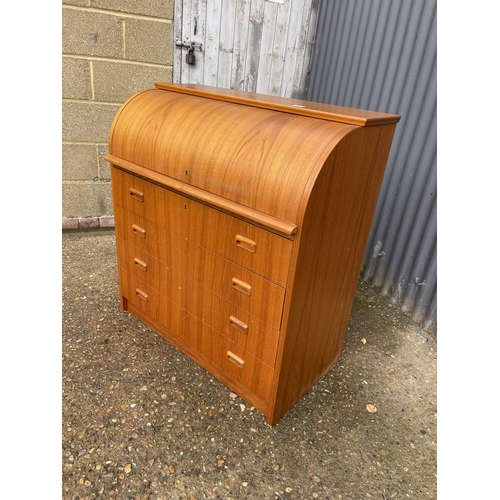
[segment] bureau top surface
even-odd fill
[[[196,84],[171,84],[156,82],[155,88],[172,91],[251,106],[279,111],[293,114],[360,126],[370,126],[385,123],[394,123],[400,121],[400,116],[392,114],[333,105],[302,100],[254,93],[231,89],[219,88]]]
[[[109,148],[111,158],[120,159],[204,192],[282,220],[297,224],[303,195],[310,190],[317,175],[338,144],[356,130],[395,123],[399,120],[398,116],[249,93],[196,85],[174,85],[157,83],[156,88],[144,90],[134,95],[125,102],[116,115],[110,131]]]

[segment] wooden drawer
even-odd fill
[[[204,323],[168,299],[163,301],[160,311],[160,323],[176,335],[224,372],[245,386],[263,400],[267,402],[269,398],[273,374],[273,369]]]
[[[124,268],[119,268],[120,284],[120,292],[124,298],[148,316],[158,321],[160,316],[159,312],[161,302],[159,293],[147,284],[139,280],[134,276],[127,272]]]
[[[280,326],[285,290],[281,287],[187,240],[176,235],[137,215],[116,206],[115,215],[115,226],[117,237],[139,248],[168,266],[195,281],[203,287],[220,296],[232,304],[256,317],[275,330],[279,330]]]
[[[249,353],[226,337],[222,335],[178,305],[136,278],[122,268],[120,272],[121,280],[123,285],[122,292],[133,305],[149,316],[163,325],[166,329],[196,350],[225,373],[242,384],[264,401],[268,401],[273,377],[273,369]]]
[[[286,284],[292,245],[291,241],[185,197],[112,167],[113,196],[116,204],[169,230],[251,271],[284,287]]]
[[[208,359],[223,371],[242,384],[264,401],[269,402],[274,370],[267,365],[263,363],[255,357],[212,329],[207,328],[198,346],[201,353]]]
[[[160,213],[158,209],[161,205],[161,196],[157,196],[163,190],[159,186],[135,176],[122,171],[112,166],[111,171],[112,187],[114,204],[122,207],[126,209],[150,220],[159,222]]]
[[[279,331],[273,329],[255,317],[214,293],[206,289],[193,280],[157,260],[137,247],[120,240],[118,246],[118,259],[121,267],[126,271],[204,322],[265,363],[274,368]]]

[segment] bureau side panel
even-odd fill
[[[293,254],[283,320],[283,331],[279,344],[274,389],[275,400],[271,402],[268,424],[273,425],[321,378],[339,358],[350,314],[365,249],[393,136],[395,125],[381,126],[355,129],[338,144],[319,173],[308,198]]]

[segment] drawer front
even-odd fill
[[[148,316],[158,321],[160,317],[160,302],[161,304],[160,294],[155,290],[149,286],[121,268],[119,273],[120,279],[120,290],[122,295],[131,303]]]
[[[115,230],[117,238],[119,238],[138,247],[151,256],[159,256],[163,251],[165,236],[157,225],[144,218],[127,211],[118,206],[115,206]]]
[[[118,249],[118,259],[122,268],[183,308],[224,336],[268,365],[274,368],[279,333],[255,317],[202,286],[193,280],[154,258],[136,247],[119,240]]]
[[[119,267],[124,269],[130,274],[148,285],[157,291],[161,292],[160,284],[161,268],[162,264],[148,253],[140,248],[135,246],[120,238],[116,238],[117,248],[117,258]]]
[[[111,166],[111,173],[113,197],[114,203],[126,209],[152,221],[156,221],[159,216],[159,205],[156,200],[161,200],[161,196],[158,196],[158,192],[161,188],[151,183],[132,175],[126,173]]]
[[[203,356],[225,373],[242,384],[264,401],[269,402],[273,373],[273,369],[198,319],[168,299],[163,299],[159,320],[162,325],[189,345],[194,348]]]
[[[177,234],[267,279],[284,287],[286,283],[292,247],[291,241],[245,222],[134,176],[113,168],[113,194],[116,204]]]
[[[249,353],[245,351],[225,337],[210,329],[201,338],[200,352],[208,359],[223,371],[241,383],[265,402],[269,402],[274,370],[260,361]]]
[[[246,351],[226,337],[222,335],[172,301],[151,289],[150,287],[122,269],[121,274],[123,285],[122,292],[131,303],[143,312],[160,323],[174,335],[196,350],[204,357],[225,373],[242,384],[264,401],[269,401],[270,392],[273,374],[273,369]],[[149,300],[144,300],[142,294],[146,295]]]
[[[160,227],[145,219],[116,206],[115,215],[115,226],[117,237],[138,247],[145,252],[187,277],[195,281],[203,287],[213,292],[237,307],[256,317],[275,330],[279,330],[280,326],[285,290],[281,287],[219,256],[214,253]]]

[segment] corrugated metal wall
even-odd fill
[[[318,22],[307,96],[308,100],[400,114],[402,118],[397,127],[365,256],[362,277],[382,293],[390,296],[413,321],[427,331],[434,331],[437,324],[437,220],[436,216],[437,110],[436,66],[437,58],[437,38],[436,34],[437,0],[321,0],[318,13]]]

